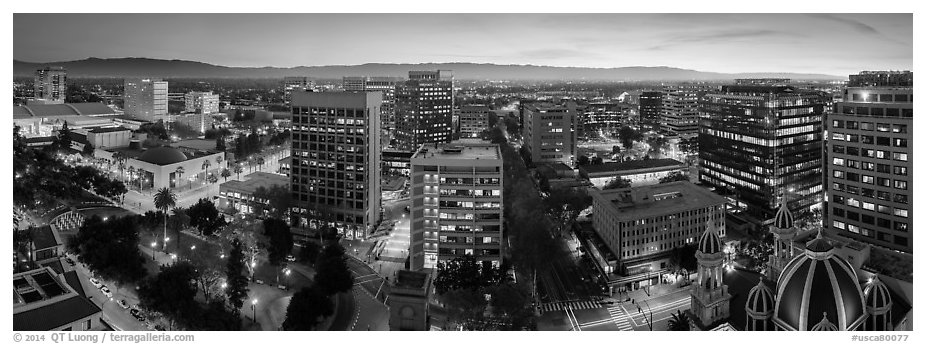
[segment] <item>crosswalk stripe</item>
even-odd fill
[[[601,308],[602,306],[596,301],[588,300],[583,301],[564,301],[542,304],[540,308],[542,312],[546,312],[569,309],[573,310],[576,309],[580,310]]]

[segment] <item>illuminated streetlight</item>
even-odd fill
[[[253,322],[256,323],[256,305],[258,302],[257,298],[253,299],[252,298],[251,305],[253,313]]]
[[[157,245],[156,241],[152,241],[151,244],[152,258],[154,261],[155,257],[155,250]]]

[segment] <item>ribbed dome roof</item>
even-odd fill
[[[700,237],[699,241],[698,250],[705,254],[711,254],[723,251],[722,250],[722,242],[713,225],[713,221],[708,221],[707,225],[705,230]]]
[[[793,223],[794,221],[793,216],[787,206],[787,202],[782,202],[781,206],[776,214],[774,223],[777,228],[785,229],[793,227]]]
[[[825,253],[833,249],[833,246],[830,242],[823,238],[822,230],[818,230],[816,238],[810,241],[806,245],[806,250],[809,252],[821,253]]]
[[[866,307],[878,308],[891,307],[892,305],[892,300],[887,287],[880,279],[876,274],[867,284],[864,290],[865,302]]]
[[[818,323],[810,330],[815,331],[837,331],[839,330],[836,325],[830,322],[827,318],[827,314],[825,311],[823,314],[823,319]]]
[[[767,314],[773,312],[775,300],[773,291],[766,285],[762,279],[760,279],[759,283],[750,290],[746,302],[746,309],[752,313],[757,314]]]
[[[783,270],[779,278],[774,319],[781,326],[791,330],[805,331],[815,324],[819,324],[825,313],[832,317],[832,323],[840,330],[855,330],[864,316],[864,299],[857,275],[851,266],[842,258],[834,254],[832,247],[819,233],[817,238],[810,242],[804,253],[794,258]],[[818,250],[829,247],[825,252]]]
[[[172,147],[165,146],[161,147],[153,148],[146,151],[137,158],[139,160],[159,165],[167,165],[185,161],[189,158],[184,153],[178,149]]]

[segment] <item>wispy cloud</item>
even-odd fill
[[[810,14],[812,17],[824,19],[841,23],[849,26],[860,32],[868,33],[878,35],[882,35],[878,30],[871,26],[856,20],[846,18],[831,14]]]
[[[598,54],[592,52],[561,48],[554,48],[550,49],[539,49],[522,51],[517,54],[520,57],[539,59],[560,59],[580,57],[590,57]]]
[[[693,44],[702,44],[729,43],[733,41],[747,41],[753,39],[766,38],[794,38],[799,36],[793,33],[773,30],[761,29],[755,29],[751,30],[730,30],[707,32],[686,34],[682,34],[665,40],[661,43],[644,49],[650,51],[658,51],[667,50],[675,46]]]

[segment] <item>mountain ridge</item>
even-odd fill
[[[725,73],[701,71],[667,66],[634,66],[605,68],[585,67],[563,67],[555,66],[457,62],[435,63],[368,63],[357,65],[340,65],[277,67],[272,66],[256,67],[232,67],[179,59],[166,60],[141,57],[107,58],[90,57],[82,60],[51,62],[43,63],[14,60],[14,76],[31,76],[37,68],[48,65],[65,66],[70,77],[151,77],[174,78],[282,78],[286,76],[307,76],[313,79],[339,79],[344,76],[383,76],[406,77],[409,70],[424,70],[447,69],[452,70],[455,78],[463,80],[577,80],[600,81],[690,81],[728,80],[739,78],[790,78],[796,80],[844,80],[844,77],[823,74],[771,72],[739,73]]]

